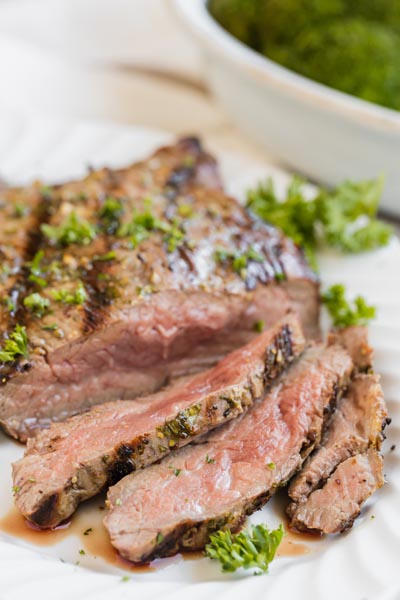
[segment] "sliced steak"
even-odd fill
[[[387,413],[384,401],[382,389],[377,375],[356,375],[347,393],[339,402],[321,442],[321,446],[310,456],[302,470],[291,483],[289,489],[289,494],[294,503],[300,503],[305,501],[311,492],[322,486],[341,462],[356,454],[365,452],[370,446],[379,449],[382,441],[382,430],[386,422]],[[288,512],[296,510],[296,505],[292,504]]]
[[[124,558],[139,563],[158,557],[174,554],[180,549],[200,549],[207,543],[210,534],[221,528],[238,529],[245,517],[262,506],[279,486],[283,485],[300,468],[305,457],[319,441],[325,416],[349,380],[354,365],[343,347],[317,345],[306,350],[300,358],[261,401],[238,419],[210,434],[206,442],[184,448],[161,462],[142,471],[127,476],[109,490],[108,497],[109,511],[104,521],[114,546]]]
[[[84,180],[48,188],[37,210],[43,217],[34,233],[35,249],[31,244],[29,258],[37,251],[32,279],[32,266],[25,266],[19,274],[17,306],[4,325],[4,337],[9,336],[17,323],[27,328],[29,358],[0,364],[0,421],[8,433],[22,440],[50,424],[106,401],[131,398],[156,391],[172,377],[192,373],[211,366],[232,350],[250,341],[263,326],[271,326],[291,309],[298,310],[308,336],[318,335],[318,282],[299,249],[278,231],[253,217],[241,206],[222,192],[215,161],[203,150],[197,139],[189,138],[156,152],[150,159],[123,170],[104,169],[90,173]],[[24,305],[25,299],[33,293],[39,293],[48,305],[41,316]],[[12,297],[16,289],[13,285],[7,294]]]
[[[328,479],[323,487],[315,491],[302,503],[298,505],[292,513],[291,526],[299,530],[305,530],[328,534],[332,534],[342,532],[351,527],[354,521],[360,513],[363,503],[378,489],[384,484],[383,471],[383,459],[375,449],[371,448],[366,452],[349,458],[340,464]]]
[[[347,393],[340,401],[324,434],[320,447],[310,456],[301,472],[292,481],[289,488],[289,495],[292,501],[287,510],[293,528],[301,530],[312,530],[325,534],[341,532],[350,527],[360,511],[361,505],[375,490],[383,485],[382,461],[378,453],[383,437],[382,432],[387,422],[387,412],[378,376],[358,374],[354,379]]]
[[[71,515],[80,502],[98,493],[107,484],[114,483],[127,474],[155,462],[167,454],[220,424],[240,415],[257,399],[261,398],[270,384],[304,348],[305,341],[297,318],[289,315],[284,321],[254,339],[251,343],[229,355],[213,369],[189,378],[153,396],[136,400],[103,404],[82,415],[78,415],[63,423],[56,423],[29,441],[24,458],[13,465],[16,504],[26,518],[41,527],[53,527]]]

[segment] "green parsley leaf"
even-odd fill
[[[51,294],[54,300],[61,303],[71,305],[83,305],[87,298],[87,293],[82,283],[80,282],[74,292],[66,290],[52,290]]]
[[[176,468],[172,466],[169,466],[169,470],[170,468],[174,473],[175,476],[178,477],[182,471],[182,469]]]
[[[97,233],[95,227],[87,221],[77,215],[76,211],[72,211],[60,226],[52,226],[45,224],[41,224],[41,231],[50,241],[60,246],[67,246],[71,244],[86,245],[90,244],[95,238]]]
[[[209,558],[219,560],[221,564],[223,572],[233,572],[240,568],[249,569],[254,569],[258,572],[262,572],[267,573],[269,565],[274,558],[277,549],[282,540],[284,533],[282,525],[275,530],[271,530],[265,525],[260,524],[252,527],[251,531],[245,530],[233,535],[229,530],[223,531],[221,530],[210,536],[210,543],[206,545],[205,552]]]
[[[362,296],[357,296],[352,306],[346,298],[346,291],[344,285],[337,284],[332,286],[322,295],[321,299],[327,308],[332,318],[334,327],[339,328],[347,327],[353,325],[365,325],[376,316],[376,308],[367,304],[365,300]]]
[[[36,284],[40,287],[44,287],[48,284],[44,277],[45,271],[41,265],[42,260],[44,256],[44,251],[40,249],[35,255],[31,262],[26,263],[26,267],[28,268],[29,272],[28,280]]]
[[[97,255],[93,256],[93,261],[106,262],[111,261],[116,259],[116,252],[113,250],[101,255]]]
[[[205,462],[208,464],[215,464],[216,462],[217,461],[213,458],[210,458],[208,454],[207,454],[205,458]]]
[[[120,219],[124,212],[124,208],[121,200],[113,197],[107,197],[104,202],[99,212],[99,217],[103,224],[108,234],[115,234],[120,226]]]
[[[254,323],[253,328],[254,331],[260,333],[265,330],[265,322],[262,320],[261,320]]]
[[[26,308],[35,315],[40,318],[47,312],[50,305],[50,301],[42,296],[38,293],[32,293],[24,299],[23,303]]]
[[[14,299],[9,296],[2,298],[1,302],[3,303],[9,313],[11,314],[15,312],[17,308],[16,300]]]
[[[245,252],[241,252],[238,250],[229,250],[220,248],[216,250],[214,255],[216,261],[222,263],[230,263],[234,271],[242,276],[245,276],[245,271],[248,265],[249,261],[259,262],[263,262],[265,260],[264,256],[257,252],[251,248]]]
[[[2,351],[0,349],[0,362],[10,362],[14,361],[17,357],[21,356],[27,359],[29,358],[28,347],[28,341],[25,327],[17,324],[14,330],[4,342]]]
[[[24,204],[21,202],[17,202],[14,207],[14,214],[15,218],[21,218],[25,216],[29,213],[29,207]]]
[[[162,543],[162,542],[164,539],[164,535],[160,532],[159,531],[156,537],[156,543],[158,544]]]
[[[117,237],[130,237],[131,248],[135,248],[150,236],[150,232],[159,232],[164,233],[164,241],[167,245],[168,252],[174,252],[184,242],[185,234],[181,224],[176,220],[170,223],[164,220],[156,218],[151,211],[151,201],[147,201],[144,212],[138,213],[133,213],[131,221],[122,224],[117,231]]]
[[[247,207],[264,220],[279,228],[297,244],[303,248],[311,266],[316,267],[315,251],[319,245],[326,245],[337,248],[345,252],[360,252],[386,245],[389,241],[392,234],[392,228],[381,221],[375,219],[383,186],[382,178],[357,183],[346,181],[331,191],[321,189],[314,198],[307,198],[303,190],[303,181],[296,176],[287,189],[286,196],[283,200],[278,199],[271,179],[247,193]]]

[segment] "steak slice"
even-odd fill
[[[367,452],[350,457],[340,464],[328,479],[323,487],[315,491],[302,503],[297,505],[292,514],[291,526],[299,530],[305,530],[328,534],[332,534],[344,531],[352,526],[354,521],[360,513],[362,504],[378,489],[384,484],[383,471],[383,460],[380,454],[371,447]]]
[[[356,375],[346,395],[341,399],[325,433],[320,447],[310,456],[303,469],[290,484],[289,493],[292,501],[287,510],[291,520],[291,527],[300,530],[311,530],[326,534],[339,532],[351,527],[354,520],[359,514],[361,505],[375,490],[383,485],[382,460],[377,452],[380,448],[383,437],[382,431],[387,421],[387,412],[378,375]]]
[[[170,378],[196,372],[213,365],[229,352],[254,338],[256,329],[273,325],[291,309],[299,312],[307,335],[318,336],[319,297],[317,280],[300,250],[277,230],[256,219],[234,200],[222,192],[216,164],[196,139],[189,138],[158,151],[147,160],[122,170],[104,169],[90,173],[84,180],[51,187],[39,204],[35,248],[31,245],[28,257],[35,257],[35,276],[27,265],[19,272],[16,310],[5,320],[3,336],[9,336],[17,323],[27,328],[29,358],[0,364],[0,422],[9,434],[23,441],[38,430],[106,401],[132,398],[159,390]],[[49,305],[41,316],[25,306],[24,300],[33,293],[38,293]],[[16,286],[8,290],[9,297],[15,293]]]
[[[246,516],[263,506],[278,487],[284,484],[301,466],[304,459],[319,441],[325,417],[331,405],[348,383],[353,367],[350,357],[342,347],[317,345],[306,350],[300,358],[261,401],[238,419],[210,434],[207,441],[183,449],[159,463],[139,472],[127,476],[109,490],[108,497],[109,511],[104,521],[113,545],[124,558],[140,563],[156,557],[172,555],[180,549],[202,549],[212,533],[221,528],[238,529]]]
[[[153,396],[130,401],[106,403],[82,415],[78,415],[63,423],[56,423],[30,440],[24,458],[13,465],[16,504],[24,516],[40,527],[54,527],[71,515],[80,502],[98,493],[107,484],[114,483],[127,474],[152,463],[179,447],[187,444],[198,436],[243,413],[254,401],[262,396],[271,383],[304,348],[305,342],[297,317],[289,315],[283,321],[254,339],[251,343],[227,356],[222,362],[207,372],[188,378]]]
[[[356,375],[347,393],[339,402],[321,442],[321,446],[310,456],[302,470],[292,481],[289,488],[289,494],[294,503],[304,502],[313,491],[322,486],[341,462],[356,454],[365,452],[370,446],[379,450],[381,445],[382,437],[382,430],[386,422],[387,413],[384,401],[382,389],[377,375]],[[289,513],[297,508],[293,503],[289,509]]]

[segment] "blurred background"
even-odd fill
[[[286,167],[324,185],[333,186],[346,179],[358,180],[374,178],[383,173],[386,181],[381,206],[389,216],[400,217],[400,1],[394,0],[207,0],[214,19],[205,9],[205,0],[0,0],[0,111],[34,116],[39,115],[78,119],[92,119],[138,125],[180,133],[196,132],[222,149],[240,153],[252,159]]]
[[[267,158],[266,153],[237,130],[208,92],[204,82],[202,60],[194,40],[176,16],[172,2],[162,0],[0,0],[0,110],[19,111],[32,116],[40,114],[74,118],[102,119],[163,129],[176,133],[196,130],[225,147],[260,158]]]

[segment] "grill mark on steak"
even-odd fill
[[[9,434],[23,441],[38,430],[106,401],[132,398],[155,391],[170,378],[208,368],[233,349],[255,337],[254,324],[261,320],[269,327],[293,308],[301,317],[307,334],[317,336],[319,303],[317,280],[295,245],[275,229],[254,219],[236,202],[222,193],[215,162],[197,143],[189,139],[159,150],[148,160],[118,171],[102,170],[91,172],[84,180],[53,187],[53,201],[57,206],[49,221],[52,226],[58,226],[72,210],[93,225],[99,225],[99,210],[107,194],[121,200],[125,209],[120,221],[123,225],[131,221],[133,208],[141,214],[146,208],[145,198],[151,195],[154,218],[165,221],[167,213],[172,224],[181,207],[189,207],[193,215],[180,217],[179,225],[184,231],[183,249],[170,247],[163,231],[151,231],[149,237],[133,248],[128,247],[130,239],[120,238],[113,233],[99,233],[94,241],[85,246],[56,247],[50,240],[43,240],[43,268],[50,269],[47,287],[40,291],[51,303],[51,311],[40,319],[25,314],[30,350],[30,371],[22,374],[15,364],[6,365],[11,377],[0,389],[0,422]],[[244,272],[237,273],[231,261],[215,261],[215,250],[222,247],[229,253],[256,251],[262,258],[249,260]],[[80,280],[84,285],[88,298],[81,306],[54,301],[53,292],[74,292]],[[189,156],[192,172],[176,181],[174,198],[169,200],[167,183],[173,172],[185,165]],[[98,255],[107,254],[108,250],[115,252],[115,259],[97,262]],[[49,268],[55,261],[60,269],[55,273]],[[283,274],[286,281],[276,282],[274,276]]]
[[[300,530],[318,529],[316,515],[322,513],[320,533],[331,533],[344,530],[350,526],[359,512],[354,512],[354,506],[360,506],[367,497],[362,494],[363,500],[359,499],[357,487],[343,488],[343,498],[338,503],[348,507],[349,512],[346,516],[342,509],[342,523],[338,525],[338,507],[334,505],[340,495],[333,481],[339,480],[341,471],[352,473],[356,477],[359,470],[358,462],[348,464],[358,466],[352,467],[340,467],[352,457],[364,455],[371,449],[379,451],[383,437],[382,431],[386,425],[387,413],[378,375],[357,374],[354,379],[346,395],[341,399],[325,432],[321,444],[310,457],[299,474],[292,481],[289,488],[289,495],[292,501],[288,507],[287,512],[291,519],[291,526]],[[327,505],[328,493],[332,494],[330,514]],[[323,500],[318,513],[318,498]],[[329,523],[329,514],[333,516]]]
[[[324,418],[324,410],[338,390],[347,386],[354,365],[345,350],[337,346],[326,347],[318,345],[306,350],[268,394],[243,416],[211,433],[203,443],[189,446],[144,470],[127,476],[108,491],[109,511],[104,521],[114,546],[124,558],[138,563],[173,554],[182,549],[199,549],[204,547],[212,533],[221,528],[238,529],[247,515],[262,507],[269,497],[299,469],[304,459],[301,452],[307,453],[320,439]]]
[[[212,370],[188,379],[152,397],[130,401],[105,404],[61,424],[53,424],[49,431],[42,432],[29,441],[24,458],[13,465],[17,505],[26,518],[42,527],[53,527],[70,516],[79,502],[96,494],[107,484],[115,482],[130,472],[147,466],[213,428],[242,414],[269,387],[272,382],[304,348],[305,341],[298,320],[290,314],[284,321],[262,334],[246,346],[228,356]],[[47,516],[41,506],[56,495],[58,500],[51,503]]]

